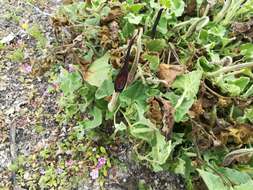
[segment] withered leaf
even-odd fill
[[[152,98],[148,101],[149,105],[149,109],[147,113],[147,117],[151,120],[151,122],[155,124],[160,124],[158,125],[162,124],[162,117],[163,119],[162,111],[160,107],[159,102],[154,98]]]
[[[163,125],[162,132],[166,134],[165,135],[167,138],[171,136],[172,131],[174,124],[174,119],[173,115],[175,110],[174,109],[172,106],[172,104],[167,100],[161,99],[163,104]]]
[[[225,145],[226,144],[231,141],[238,145],[248,144],[249,143],[253,142],[253,128],[249,125],[247,125],[243,124],[245,125],[241,125],[233,126],[229,127],[224,130],[221,131],[220,134],[217,134],[218,139]]]
[[[202,107],[203,103],[203,99],[201,98],[199,99],[193,103],[193,104],[189,112],[189,114],[192,118],[196,118],[203,114],[204,112],[203,105]]]
[[[174,119],[173,115],[175,110],[174,109],[169,101],[164,99],[160,97],[154,97],[149,100],[149,106],[150,104],[149,110],[147,114],[147,116],[151,121],[153,123],[157,125],[162,125],[161,131],[164,136],[168,139],[170,138],[172,131],[174,123]]]
[[[124,58],[124,49],[122,48],[119,48],[115,49],[111,49],[110,52],[110,63],[112,64],[113,68],[118,69],[122,67],[122,65]]]
[[[167,86],[165,87],[170,87],[178,75],[180,75],[184,73],[186,69],[184,66],[180,65],[174,65],[164,64],[160,64],[159,66],[158,75],[159,79],[164,80],[167,82]]]
[[[112,8],[111,6],[111,10],[108,15],[108,16],[101,18],[101,24],[103,25],[108,23],[114,20],[116,20],[120,18],[123,14],[123,13],[120,6],[113,6]]]
[[[253,21],[250,21],[246,22],[234,22],[232,25],[233,30],[234,32],[243,33],[250,31],[250,30],[253,25]]]
[[[171,136],[174,124],[174,118],[173,116],[175,111],[172,105],[169,101],[164,99],[160,97],[156,97],[157,100],[159,101],[162,108],[163,117],[162,121],[163,123],[162,132],[166,137],[168,140]]]
[[[240,149],[233,151],[226,155],[223,161],[222,165],[224,166],[228,166],[235,162],[241,163],[245,163],[244,164],[250,161],[253,155],[253,149],[251,148],[249,149]]]

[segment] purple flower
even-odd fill
[[[28,73],[30,73],[32,70],[32,66],[26,63],[23,65],[22,64],[22,68],[23,72]]]
[[[70,64],[68,68],[69,73],[70,72],[74,72],[75,70],[75,69],[74,65]]]
[[[92,169],[90,173],[91,178],[94,180],[98,178],[99,174],[98,168],[94,168],[96,169]]]
[[[106,162],[106,158],[102,157],[101,156],[98,160],[98,163],[96,167],[97,168],[99,169],[103,167],[104,164],[105,166]]]

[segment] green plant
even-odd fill
[[[8,55],[8,58],[12,61],[18,62],[22,62],[24,59],[24,55],[23,48],[19,48],[15,50],[15,51]]]
[[[250,151],[237,154],[233,152],[238,147],[247,149],[251,148],[253,133],[250,125],[252,121],[252,108],[245,106],[245,100],[253,95],[252,66],[252,55],[247,26],[252,27],[249,23],[251,5],[247,2],[234,0],[214,4],[210,2],[196,1],[194,10],[187,10],[190,3],[182,0],[158,1],[149,1],[145,0],[140,3],[130,0],[122,2],[108,1],[76,2],[60,7],[54,17],[54,23],[58,33],[59,46],[53,49],[68,59],[71,65],[59,67],[59,76],[53,85],[59,94],[58,103],[62,109],[58,116],[58,122],[67,124],[74,125],[72,133],[59,145],[61,150],[74,152],[72,159],[80,160],[80,155],[86,155],[84,159],[92,162],[93,168],[90,172],[93,179],[98,178],[98,173],[107,176],[106,171],[111,165],[109,160],[110,154],[102,147],[113,143],[115,139],[119,139],[121,144],[131,140],[133,153],[139,162],[148,164],[154,171],[169,170],[182,175],[186,181],[188,189],[194,189],[196,182],[204,182],[209,189],[244,189],[252,184],[252,164]],[[55,177],[55,170],[48,165],[46,173],[39,181],[41,186],[49,188],[59,183]],[[46,149],[39,154],[44,159],[52,158],[52,150]],[[39,29],[35,27],[29,32],[34,38],[42,39]],[[100,168],[100,157],[106,157],[107,163]],[[112,127],[114,132],[103,132],[106,127]],[[83,141],[89,144],[84,147],[80,145]],[[81,168],[76,167],[71,168],[76,172]],[[75,143],[73,148],[69,148],[71,143]],[[95,138],[97,145],[92,143]],[[96,151],[91,150],[97,146]],[[243,37],[241,32],[244,28]]]
[[[30,35],[37,40],[37,47],[39,48],[43,48],[41,49],[45,48],[45,47],[47,43],[47,39],[42,32],[40,26],[36,24],[33,24],[32,26],[27,29],[28,34]]]

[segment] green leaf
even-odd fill
[[[253,185],[253,181],[251,180],[243,184],[235,186],[233,189],[234,190],[252,190]]]
[[[216,65],[209,63],[209,61],[205,58],[207,57],[203,57],[203,56],[199,58],[198,57],[197,64],[201,69],[203,69],[204,72],[210,72],[216,69],[217,67]]]
[[[114,86],[112,80],[105,80],[102,84],[97,90],[95,94],[95,98],[98,99],[99,99],[112,95],[112,94],[114,90]]]
[[[240,88],[240,93],[241,91],[242,93],[248,84],[250,80],[248,77],[239,77],[241,78],[237,78],[231,82],[236,85]]]
[[[110,55],[107,53],[106,54],[92,63],[88,69],[88,70],[84,78],[90,84],[97,87],[100,87],[105,80],[110,80],[111,77],[109,75],[110,69],[111,71],[111,67],[108,63]]]
[[[67,96],[71,94],[72,94],[82,86],[82,78],[79,72],[72,72],[70,73],[66,70],[62,68],[61,71],[60,75],[58,80],[60,81],[60,90],[65,94],[63,95]]]
[[[167,142],[166,141],[164,136],[158,131],[157,130],[155,134],[156,136],[156,141],[157,142],[153,143],[152,150],[149,154],[149,155],[153,160],[154,161],[153,166],[155,164],[161,165],[165,163],[169,156],[173,148],[172,147],[171,141]]]
[[[245,56],[246,59],[253,59],[253,44],[251,43],[246,43],[244,44],[243,44],[240,46],[241,54]]]
[[[147,46],[147,50],[148,49],[151,51],[156,51],[158,52],[164,49],[167,45],[165,40],[163,39],[154,39],[156,40],[151,40],[147,41],[146,46]]]
[[[11,61],[16,62],[22,62],[24,59],[24,55],[25,57],[23,50],[24,52],[23,48],[17,48],[15,51],[8,55],[8,57]]]
[[[166,0],[161,0],[159,1],[161,5],[167,8],[171,7],[170,6],[170,1]]]
[[[229,93],[229,95],[234,96],[239,96],[244,90],[249,83],[250,81],[249,77],[244,77],[236,78],[233,76],[229,76],[224,78],[221,76],[222,77],[217,77],[214,82],[220,87],[222,92],[225,93]]]
[[[144,59],[148,61],[150,64],[150,69],[155,72],[156,72],[160,63],[160,61],[159,56],[145,54],[144,57]]]
[[[137,125],[131,127],[130,130],[131,135],[135,137],[136,138],[141,139],[149,143],[150,145],[153,138],[154,140],[154,129],[153,129],[148,126],[139,124],[135,124]]]
[[[91,115],[93,118],[93,120],[87,120],[79,122],[79,126],[83,127],[85,131],[86,130],[89,130],[94,128],[97,127],[102,124],[102,112],[99,108],[95,107],[94,107],[90,114],[91,114]]]
[[[251,177],[246,173],[241,172],[237,170],[228,168],[218,168],[218,170],[221,174],[226,176],[232,183],[233,181],[233,184],[238,185],[246,183],[249,181],[251,181]]]
[[[43,48],[45,47],[47,42],[47,38],[44,35],[39,25],[38,24],[34,24],[32,27],[27,29],[28,34],[30,35],[37,40],[38,44],[38,47]]]
[[[137,103],[133,104],[136,111],[138,115],[137,122],[136,122],[131,126],[130,131],[133,136],[140,139],[144,140],[150,144],[151,146],[151,142],[154,138],[155,133],[154,133],[156,129],[154,125],[149,119],[145,118],[144,113],[145,115],[145,112],[142,103],[136,104]]]
[[[136,15],[132,13],[128,13],[130,14],[127,14],[127,16],[123,17],[128,20],[129,23],[137,25],[140,24],[141,21],[143,17],[142,15]]]
[[[163,35],[167,35],[166,34],[168,31],[168,22],[167,18],[163,17],[161,17],[161,18],[158,25],[157,30],[163,34]]]
[[[140,13],[138,12],[147,4],[145,3],[135,3],[137,4],[128,5],[128,7],[127,7],[129,11],[136,13]]]
[[[242,96],[243,98],[247,98],[252,96],[253,94],[253,85],[251,85],[248,89]]]
[[[183,0],[171,0],[171,8],[172,12],[174,12],[176,17],[182,16],[182,15],[184,11],[185,4]]]
[[[253,124],[253,107],[248,107],[250,108],[246,108],[244,111],[244,115],[240,118],[238,118],[242,121],[244,121],[244,122],[248,120],[249,121]]]
[[[172,88],[175,88],[179,90],[184,93],[185,93],[186,98],[190,98],[196,96],[197,93],[199,89],[200,83],[202,76],[202,72],[198,70],[185,74],[180,76],[179,76],[172,85]]]
[[[146,101],[147,95],[146,96],[147,87],[143,85],[141,81],[136,81],[136,82],[121,93],[119,97],[121,103],[122,102],[128,104],[128,105],[134,102],[138,102],[143,103]]]
[[[172,88],[176,89],[181,95],[179,99],[178,97],[172,94],[169,95],[173,95],[173,98],[169,97],[170,99],[177,99],[177,102],[175,106],[175,110],[176,110],[174,117],[175,121],[178,122],[184,119],[185,114],[186,114],[194,102],[196,95],[198,92],[202,76],[202,71],[196,70],[198,71],[193,71],[187,74],[182,75],[178,77],[172,85]]]
[[[186,100],[188,99],[183,100],[183,101],[179,107],[175,110],[174,117],[175,122],[178,122],[183,121],[187,119],[186,115],[194,102],[194,98],[190,99]],[[169,92],[169,93],[164,94],[164,98],[165,97],[170,100],[170,101],[174,107],[175,107],[177,103],[180,98],[181,97],[177,95],[173,92]]]
[[[114,138],[116,134],[118,131],[123,131],[127,129],[127,126],[121,121],[118,125],[117,123],[114,125],[115,129],[113,134]]]
[[[207,186],[209,190],[229,190],[229,188],[225,186],[220,176],[215,175],[209,172],[207,172],[203,170],[197,169],[197,170]]]

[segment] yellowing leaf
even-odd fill
[[[171,85],[175,80],[177,76],[183,74],[185,71],[185,67],[181,65],[173,65],[165,64],[161,64],[159,65],[158,76],[159,78],[166,81],[168,84],[167,88],[168,87],[172,86]]]
[[[108,63],[109,58],[109,54],[107,52],[106,54],[92,63],[88,69],[87,73],[83,74],[85,75],[84,77],[85,81],[86,81],[90,84],[99,88],[106,79],[110,79],[109,72],[111,67]]]

